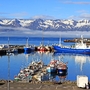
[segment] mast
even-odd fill
[[[44,36],[43,38],[44,34],[44,29],[42,29],[42,41],[41,45],[44,45]]]
[[[83,44],[83,35],[81,35],[81,44]]]
[[[8,52],[10,52],[9,40],[9,36],[8,39]]]
[[[29,38],[27,38],[26,47],[30,46],[29,45],[28,42]]]
[[[60,34],[59,42],[59,46],[61,46],[61,36]]]
[[[10,78],[10,56],[8,52],[8,82],[7,86],[8,88],[6,89],[10,90],[10,82],[9,84]]]

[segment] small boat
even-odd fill
[[[67,63],[62,62],[64,61],[58,60],[57,61],[57,74],[63,76],[61,75],[65,75],[67,72],[68,66],[67,68]]]
[[[0,49],[4,49],[9,47],[9,45],[7,44],[1,44],[0,47]]]
[[[90,54],[90,46],[87,46],[86,43],[83,42],[83,37],[81,35],[81,39],[79,43],[76,43],[76,44],[69,47],[67,46],[62,46],[61,44],[59,45],[53,45],[53,47],[55,51],[55,52],[62,53],[71,53],[84,54]]]
[[[49,65],[47,67],[47,72],[50,73],[56,73],[57,72],[56,61],[57,60],[51,60]]]

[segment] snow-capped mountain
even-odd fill
[[[79,21],[73,20],[63,20],[59,19],[55,20],[49,20],[37,19],[33,20],[35,19],[1,19],[0,22],[0,31],[3,30],[1,31],[6,30],[11,30],[13,27],[13,29],[16,28],[24,28],[32,30],[47,30],[45,31],[49,30],[47,31],[54,31],[52,30],[56,31],[54,30],[59,31],[77,31],[75,30],[80,31],[90,31],[90,20],[77,20]]]

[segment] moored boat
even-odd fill
[[[0,46],[0,50],[1,49],[9,48],[9,45],[7,44],[1,44]]]
[[[79,43],[76,43],[76,44],[69,47],[60,45],[53,45],[53,47],[55,51],[55,52],[66,53],[72,53],[85,54],[90,54],[90,46],[87,46],[86,43],[83,42],[83,37],[81,35],[81,39]]]
[[[42,44],[41,43],[39,47],[37,47],[38,52],[39,51],[47,51],[44,45]]]
[[[56,73],[57,72],[56,61],[57,60],[51,60],[49,65],[47,67],[47,72],[50,73]]]
[[[60,60],[58,65],[57,63],[57,74],[62,76],[63,75],[65,74],[66,75],[68,67],[67,68],[67,64],[61,61]]]
[[[68,68],[66,63],[63,62],[59,60],[51,60],[50,64],[47,66],[47,71],[48,73],[52,73],[61,74],[59,75],[66,73]]]
[[[25,48],[24,46],[24,53],[30,53],[30,52],[35,50],[35,46],[29,45],[28,42],[28,38],[27,41]]]

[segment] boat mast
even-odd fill
[[[43,34],[44,36],[43,32],[44,34],[44,29],[42,29],[42,41],[41,45],[44,45],[44,39]]]
[[[9,36],[8,39],[8,52],[10,50],[9,43]]]
[[[27,38],[26,47],[28,47],[29,46],[28,41],[29,38]]]
[[[81,44],[83,44],[83,35],[81,35]]]
[[[60,34],[59,42],[59,46],[61,46],[61,36]]]

